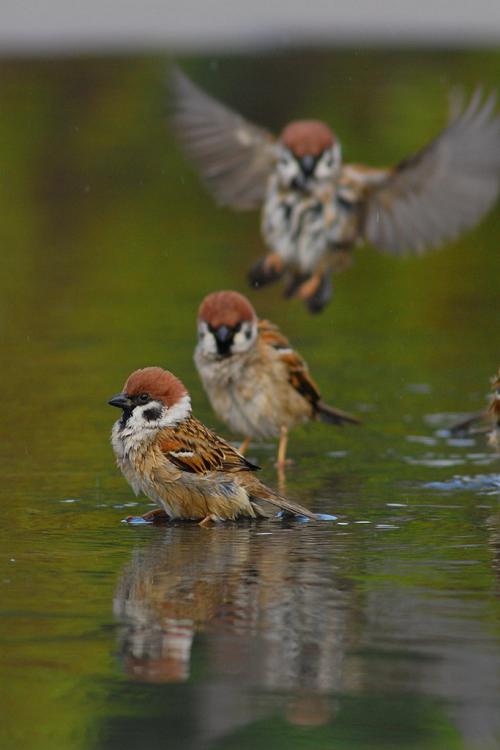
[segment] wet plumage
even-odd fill
[[[145,520],[197,520],[205,524],[215,521],[265,517],[270,513],[266,506],[274,506],[288,513],[316,518],[309,510],[280,496],[261,482],[254,473],[259,468],[248,461],[238,451],[192,416],[189,395],[181,382],[170,373],[155,366],[134,372],[124,385],[123,391],[112,398],[109,403],[123,410],[123,416],[115,424],[112,431],[112,443],[119,468],[136,493],[143,493],[158,505],[158,509],[144,515]]]

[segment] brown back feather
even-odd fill
[[[301,356],[296,351],[292,349],[289,342],[276,325],[267,320],[259,320],[258,327],[261,339],[278,352],[280,359],[287,367],[289,383],[311,406],[312,415],[323,421],[341,425],[345,423],[356,424],[360,423],[359,419],[345,412],[325,404],[321,399],[320,391],[316,383],[309,374],[307,365]]]
[[[280,359],[287,367],[289,381],[293,388],[306,400],[310,403],[313,410],[314,411],[321,397],[318,387],[309,374],[307,365],[303,359],[291,346],[288,340],[281,332],[277,326],[268,320],[260,320],[258,326],[260,336],[263,341],[274,349],[278,354]]]
[[[249,471],[255,471],[260,468],[250,462],[229,444],[206,427],[194,417],[190,417],[178,427],[167,428],[162,431],[159,444],[162,451],[168,459],[181,470],[198,474],[202,474],[214,471],[228,472]]]

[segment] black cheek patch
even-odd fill
[[[152,408],[145,410],[144,410],[143,414],[144,418],[148,421],[155,421],[159,419],[161,415],[161,408],[159,407],[152,407]]]

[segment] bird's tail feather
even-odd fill
[[[301,505],[288,500],[264,485],[260,481],[259,483],[248,489],[253,508],[258,507],[259,501],[268,503],[286,512],[295,516],[304,516],[312,520],[317,520],[317,515]]]
[[[484,422],[487,417],[487,412],[483,411],[474,414],[463,420],[452,425],[449,429],[450,434],[455,437],[467,435],[477,431],[475,428],[482,422]]]
[[[357,425],[361,424],[361,420],[358,418],[348,413],[334,407],[329,406],[322,401],[318,401],[315,405],[315,411],[318,419],[323,422],[338,425],[349,424],[353,424]]]

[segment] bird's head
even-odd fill
[[[208,295],[201,303],[198,314],[198,350],[204,355],[213,359],[220,359],[248,351],[254,345],[257,335],[257,317],[253,307],[246,297],[234,291],[220,291]]]
[[[331,181],[337,178],[340,172],[341,162],[341,152],[340,145],[330,128],[324,122],[313,120],[305,120],[290,122],[282,132],[279,139],[277,169],[280,185],[298,190],[306,190],[313,185]]]
[[[108,403],[123,410],[122,426],[140,429],[159,429],[177,424],[187,418],[191,412],[191,404],[189,395],[183,383],[170,372],[158,367],[147,367],[135,371],[127,378],[122,391],[111,398]]]

